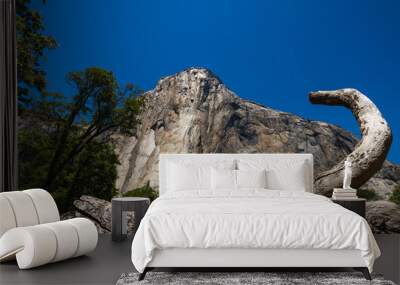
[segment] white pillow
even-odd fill
[[[275,190],[302,191],[307,191],[310,182],[308,178],[308,170],[305,160],[281,159],[272,160],[254,159],[240,159],[238,162],[238,170],[247,170],[251,171],[263,169],[267,169],[267,188]]]
[[[294,163],[291,168],[290,166],[290,171],[287,172],[275,169],[267,171],[268,188],[273,189],[279,190],[300,191],[306,192],[307,186],[307,179],[305,166],[305,162]]]
[[[236,160],[232,159],[221,159],[217,160],[203,159],[196,159],[192,160],[187,158],[185,159],[176,159],[172,161],[168,161],[166,165],[166,192],[174,191],[195,190],[208,191],[212,191],[211,182],[211,167],[218,169],[236,169]]]
[[[264,168],[263,170],[236,170],[236,174],[237,188],[267,188],[267,172]]]
[[[267,173],[265,169],[257,171],[257,170],[248,171],[244,170],[239,170],[219,169],[211,168],[211,179],[212,189],[217,191],[222,190],[227,190],[231,191],[240,189],[241,188],[267,188]]]
[[[168,186],[168,191],[175,191],[196,190],[211,189],[210,167],[202,166],[187,166],[180,164],[172,163],[168,163],[168,176],[167,180]]]
[[[212,189],[215,190],[230,190],[228,191],[236,190],[236,170],[228,169],[220,169],[212,168],[211,171],[211,175]]]

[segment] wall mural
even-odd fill
[[[120,85],[112,71],[97,67],[91,67],[70,71],[66,76],[68,83],[74,87],[75,92],[72,96],[47,91],[46,73],[41,64],[44,55],[49,51],[58,47],[56,39],[44,33],[45,28],[42,16],[30,8],[30,0],[17,0],[18,81],[19,85],[19,189],[44,187],[53,195],[64,218],[83,216],[91,218],[102,232],[110,232],[111,210],[110,200],[114,196],[145,196],[153,199],[157,198],[158,178],[158,154],[163,153],[308,153],[314,154],[315,174],[315,190],[322,194],[330,196],[333,188],[342,186],[343,172],[343,161],[348,157],[352,158],[354,179],[352,186],[358,188],[358,195],[367,199],[367,219],[375,233],[400,233],[400,166],[385,160],[392,141],[390,128],[374,104],[364,95],[354,89],[310,93],[310,102],[334,105],[343,105],[351,109],[360,126],[363,136],[360,141],[349,131],[324,122],[309,120],[296,115],[273,109],[258,103],[243,99],[230,90],[216,74],[206,68],[190,68],[160,79],[153,90],[145,92],[133,84]]]

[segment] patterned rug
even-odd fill
[[[380,276],[372,275],[373,281],[366,280],[360,272],[320,272],[316,273],[310,272],[224,272],[148,272],[144,280],[138,282],[138,273],[134,273],[122,274],[115,285],[137,285],[153,284],[162,285],[166,284],[177,285],[195,284],[232,285],[260,284],[275,285],[296,285],[300,284],[333,285],[356,285],[360,284],[377,285],[396,285],[391,281],[385,280]]]

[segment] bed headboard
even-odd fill
[[[289,154],[283,153],[275,154],[277,153],[269,154],[225,154],[219,153],[217,154],[160,154],[159,161],[159,195],[165,194],[168,177],[167,173],[168,165],[167,167],[168,162],[179,161],[188,161],[188,163],[195,165],[200,165],[218,163],[218,161],[223,161],[232,160],[232,163],[241,159],[250,160],[248,159],[261,160],[266,160],[272,163],[279,163],[279,161],[286,161],[290,160],[299,161],[304,161],[306,168],[305,174],[306,184],[306,192],[313,192],[313,154]]]

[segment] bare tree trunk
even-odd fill
[[[311,92],[309,95],[310,102],[314,104],[339,105],[349,108],[359,123],[362,135],[362,138],[356,146],[352,153],[347,156],[352,162],[352,168],[353,174],[351,186],[356,189],[361,186],[379,170],[385,160],[392,141],[392,133],[388,124],[372,101],[362,93],[355,89],[339,89],[341,90]],[[329,170],[321,173],[315,178],[315,191],[321,194],[330,195],[334,187],[342,187],[344,171],[344,164],[345,158]]]

